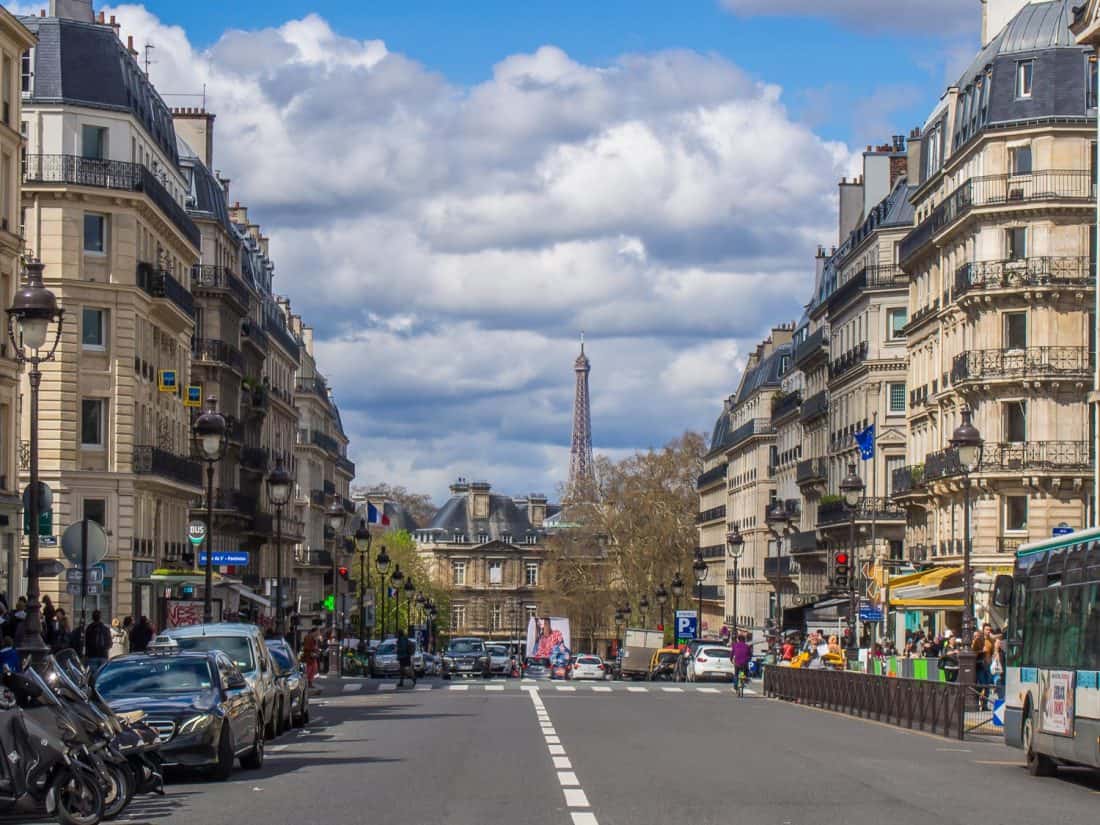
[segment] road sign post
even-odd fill
[[[86,518],[67,527],[62,537],[62,552],[68,560],[79,566],[79,579],[74,582],[70,580],[69,592],[73,593],[74,586],[81,599],[81,625],[86,625],[86,599],[88,595],[99,595],[98,584],[94,593],[90,588],[89,568],[103,560],[107,553],[107,538],[103,528],[96,522]]]
[[[675,635],[678,644],[682,640],[690,640],[698,637],[698,616],[696,610],[677,610],[675,613]]]

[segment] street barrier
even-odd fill
[[[764,693],[769,696],[911,729],[917,729],[960,740],[965,736],[966,721],[967,689],[958,684],[920,679],[881,676],[845,671],[766,666],[764,676]]]

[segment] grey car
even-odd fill
[[[267,640],[265,643],[272,657],[275,668],[275,680],[280,699],[280,711],[277,716],[284,731],[290,728],[303,726],[309,722],[309,705],[308,686],[303,667],[298,661],[296,654],[285,640]]]
[[[510,678],[512,671],[512,659],[507,645],[489,644],[485,648],[489,655],[490,661],[490,671],[491,675],[502,675]]]
[[[398,677],[400,673],[400,667],[396,652],[396,639],[389,639],[378,645],[372,658],[370,675],[374,678],[389,676]],[[425,673],[424,655],[415,639],[408,639],[413,648],[413,652],[411,664],[414,672],[418,677]]]

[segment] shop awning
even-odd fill
[[[894,578],[890,583],[890,605],[894,607],[914,609],[961,609],[963,605],[961,589],[957,584],[945,588],[945,584],[952,576],[961,576],[962,567],[938,567],[933,569]]]
[[[268,599],[258,594],[246,586],[237,582],[228,580],[216,584],[214,587],[223,586],[238,593],[240,597],[256,603],[264,607],[270,607],[271,603]]]
[[[167,585],[194,584],[201,585],[205,583],[204,571],[164,570],[158,570],[146,577],[133,579],[133,583],[142,584],[156,584]],[[217,587],[222,578],[216,571],[213,575],[214,583]]]

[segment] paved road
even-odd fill
[[[660,686],[612,685],[609,691],[544,683],[524,687],[517,682],[459,685],[429,681],[425,690],[378,690],[378,683],[329,680],[309,730],[285,736],[270,746],[264,770],[238,773],[224,785],[193,780],[170,784],[167,798],[139,800],[130,808],[128,822],[179,825],[355,825],[376,821],[429,825],[521,822],[536,825],[639,825],[759,823],[763,825],[929,825],[1033,825],[1037,822],[1092,823],[1100,796],[1100,779],[1081,771],[1046,781],[1027,777],[1020,753],[989,740],[961,743],[756,697],[739,700],[726,687],[686,686],[674,693]]]

